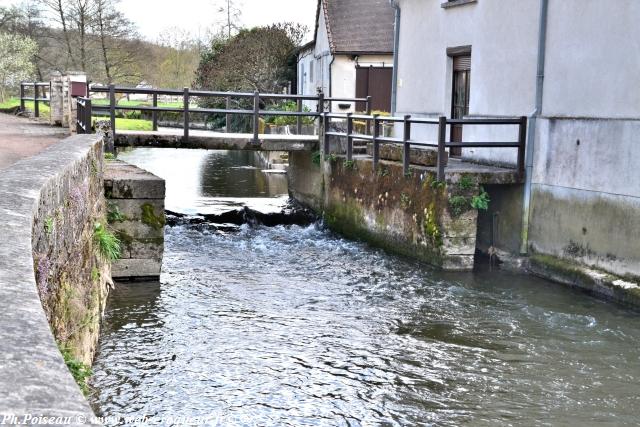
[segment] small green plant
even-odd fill
[[[384,177],[388,176],[390,172],[389,171],[388,169],[383,167],[379,167],[377,173],[379,177]]]
[[[320,151],[314,151],[312,154],[312,163],[318,166],[320,166],[321,160],[321,155]]]
[[[113,203],[109,203],[108,205],[107,214],[107,220],[109,224],[111,224],[115,222],[122,222],[126,220],[126,218],[121,212],[118,206]]]
[[[351,160],[345,160],[343,164],[346,169],[354,169],[355,167],[355,161]]]
[[[488,194],[483,187],[480,187],[480,194],[473,197],[471,202],[471,206],[475,209],[480,210],[488,210],[490,199]]]
[[[413,176],[413,173],[411,171],[407,171],[409,172],[404,173],[404,177],[406,178],[409,178]]]
[[[431,182],[431,188],[436,189],[440,189],[445,188],[447,182],[434,180],[434,181]]]
[[[400,198],[401,207],[404,209],[407,209],[411,204],[411,200],[410,196],[405,193],[401,193]]]
[[[459,195],[455,195],[457,196],[452,196],[449,200],[450,211],[454,216],[458,216],[469,210],[469,202],[466,197]]]
[[[98,172],[98,167],[95,159],[92,158],[90,168],[91,166],[91,175],[93,176],[97,176]]]
[[[86,380],[92,375],[92,371],[90,367],[79,361],[75,358],[68,347],[59,344],[59,349],[64,359],[66,365],[76,382],[85,396],[89,394],[90,390]]]
[[[44,222],[44,226],[45,232],[49,237],[52,233],[54,228],[55,219],[52,217],[47,217]]]
[[[458,184],[459,188],[463,190],[467,190],[472,188],[474,184],[473,180],[470,175],[465,174],[463,175],[462,175]]]
[[[109,231],[100,223],[95,223],[93,238],[98,247],[99,252],[101,256],[110,261],[113,261],[119,259],[121,254],[121,247],[119,239],[114,234]]]
[[[114,153],[106,152],[104,154],[104,159],[107,160],[115,160],[116,158],[115,154]]]
[[[337,158],[336,158],[335,154],[331,153],[332,154],[325,155],[325,161],[332,162],[332,163],[336,161]]]

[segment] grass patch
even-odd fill
[[[141,101],[121,99],[117,103],[118,106],[128,107],[145,106],[152,106],[152,101]],[[183,108],[183,101],[177,102],[158,102],[157,107],[177,108]],[[109,99],[92,99],[92,105],[109,106],[110,102]]]
[[[116,130],[122,130],[145,131],[152,131],[153,129],[152,121],[148,120],[132,119],[120,118],[116,118]],[[109,117],[93,117],[93,123],[99,120],[109,120]]]
[[[20,102],[19,98],[12,97],[0,103],[0,109],[5,110],[15,108],[20,106]],[[41,117],[50,117],[50,109],[49,105],[41,101],[39,104],[39,112]],[[33,112],[35,108],[34,101],[25,101],[25,109]]]
[[[120,240],[100,223],[95,223],[93,238],[98,248],[98,250],[101,256],[107,260],[112,261],[119,259],[121,254],[121,249]]]

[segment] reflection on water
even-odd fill
[[[262,210],[279,210],[288,195],[286,176],[282,174],[266,173],[262,171],[264,167],[257,153],[249,151],[195,150],[179,149],[138,148],[119,153],[119,158],[149,171],[165,179],[167,188],[166,209],[176,212],[188,214],[212,214],[245,205]]]
[[[640,318],[634,313],[543,280],[504,273],[438,273],[425,266],[337,236],[317,227],[242,227],[240,233],[221,235],[201,226],[183,225],[166,229],[166,249],[161,284],[155,287],[132,285],[121,287],[110,297],[92,382],[96,390],[91,403],[103,415],[211,416],[221,425],[260,426],[487,425],[636,425],[640,415],[638,384],[640,377]]]

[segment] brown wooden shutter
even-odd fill
[[[453,70],[456,71],[467,71],[471,69],[471,56],[469,55],[463,55],[461,56],[454,56],[453,59]]]

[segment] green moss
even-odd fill
[[[154,206],[148,203],[144,203],[141,207],[142,214],[141,219],[143,223],[157,230],[159,230],[163,228],[166,222],[165,218],[164,213],[157,215],[154,210]]]
[[[116,230],[115,234],[122,245],[127,246],[129,246],[133,243],[134,239],[131,235],[122,230]]]
[[[93,282],[95,282],[99,280],[101,276],[100,271],[95,267],[93,267],[91,271],[91,278]]]
[[[469,210],[470,210],[471,206],[468,199],[464,196],[460,195],[456,195],[449,198],[449,209],[452,216],[456,217],[461,215]]]

